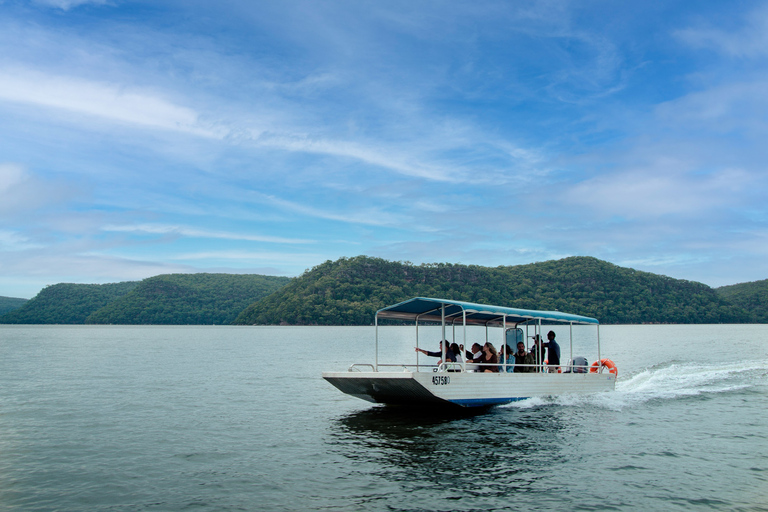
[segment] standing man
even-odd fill
[[[555,335],[554,331],[549,331],[547,335],[548,339],[548,342],[543,344],[544,347],[548,349],[547,354],[548,366],[553,369],[550,371],[557,371],[557,369],[560,365],[560,348],[558,344],[555,340]]]

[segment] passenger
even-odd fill
[[[478,343],[474,343],[471,348],[471,352],[469,351],[466,352],[466,358],[467,362],[478,362],[482,357],[482,347]]]
[[[541,366],[544,360],[544,350],[542,346],[542,342],[539,334],[534,336],[534,344],[532,347],[530,352],[535,365],[537,365],[533,371],[537,372],[541,372]]]
[[[535,366],[534,368],[535,361],[532,353],[527,352],[525,349],[525,344],[522,342],[518,342],[517,347],[517,351],[514,355],[514,359],[515,363],[514,372],[521,373],[535,372]]]
[[[479,362],[490,366],[481,366],[483,372],[499,372],[499,358],[497,352],[495,348],[490,342],[486,342],[482,347],[483,355]]]
[[[462,351],[459,345],[453,342],[450,346],[450,350],[452,351],[455,356],[455,362],[460,363],[464,362],[463,361],[462,355]]]
[[[515,355],[511,347],[507,343],[503,348],[502,353],[499,361],[506,365],[505,367],[505,371],[510,373],[514,371]]]
[[[439,347],[440,345],[440,350],[435,352],[427,351],[418,347],[414,347],[416,352],[420,352],[431,357],[437,357],[442,358],[442,351],[443,343],[446,342],[446,362],[456,362],[456,358],[454,354],[448,346],[446,341],[441,341]],[[443,362],[441,358],[437,363],[439,365]]]
[[[560,365],[560,349],[559,345],[555,340],[555,331],[549,331],[547,335],[548,339],[548,342],[543,344],[543,347],[547,348],[547,359],[549,367],[549,372],[557,372]]]

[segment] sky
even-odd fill
[[[0,296],[31,298],[48,284],[127,282],[165,273],[220,272],[296,276],[327,260],[364,255],[417,264],[443,262],[491,266],[524,264],[573,256],[592,256],[622,266],[716,286],[768,279],[768,2],[738,1],[457,1],[61,0],[0,0]]]

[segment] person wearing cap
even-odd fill
[[[533,338],[534,340],[534,344],[531,349],[530,353],[534,364],[537,365],[532,371],[537,372],[541,372],[541,366],[544,360],[544,349],[542,346],[542,341],[540,335],[536,334]]]

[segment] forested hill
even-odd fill
[[[29,300],[21,298],[16,298],[0,296],[0,316],[11,311],[20,308]]]
[[[94,312],[86,319],[86,323],[111,324],[147,324],[164,325],[195,324],[212,325],[231,324],[240,312],[250,304],[274,292],[288,283],[291,278],[273,276],[229,274],[171,274],[152,277],[140,282],[134,290],[117,300]]]
[[[272,324],[371,325],[376,309],[416,296],[442,298],[542,310],[556,310],[598,318],[603,323],[738,323],[753,320],[744,309],[727,301],[706,285],[621,267],[590,257],[576,257],[518,266],[483,267],[452,264],[429,264],[415,265],[362,256],[323,263],[308,271],[268,297],[250,306],[237,317],[236,324]]]
[[[229,324],[248,305],[275,291],[289,282],[291,278],[258,275],[211,274],[170,274],[157,276],[138,282],[128,282],[112,284],[59,284],[47,287],[21,307],[0,317],[0,323],[53,324],[78,324],[89,323],[122,324]]]
[[[719,296],[734,304],[747,310],[751,315],[751,321],[758,323],[768,323],[768,279],[764,280],[720,287],[715,289]]]
[[[0,323],[21,324],[83,324],[89,315],[111,302],[128,293],[137,286],[139,282],[124,282],[107,284],[80,284],[62,283],[45,287],[37,296],[26,302],[23,306],[0,317]]]
[[[705,285],[617,266],[591,257],[576,257],[518,266],[480,267],[446,263],[415,265],[362,256],[325,262],[295,278],[255,275],[217,274],[172,274],[156,276],[142,281],[99,285],[61,284],[46,287],[35,297],[0,317],[0,323],[57,324],[218,324],[369,325],[377,309],[417,296],[435,297],[532,309],[555,310],[595,317],[603,323],[719,323],[768,322],[768,280],[713,289]]]

